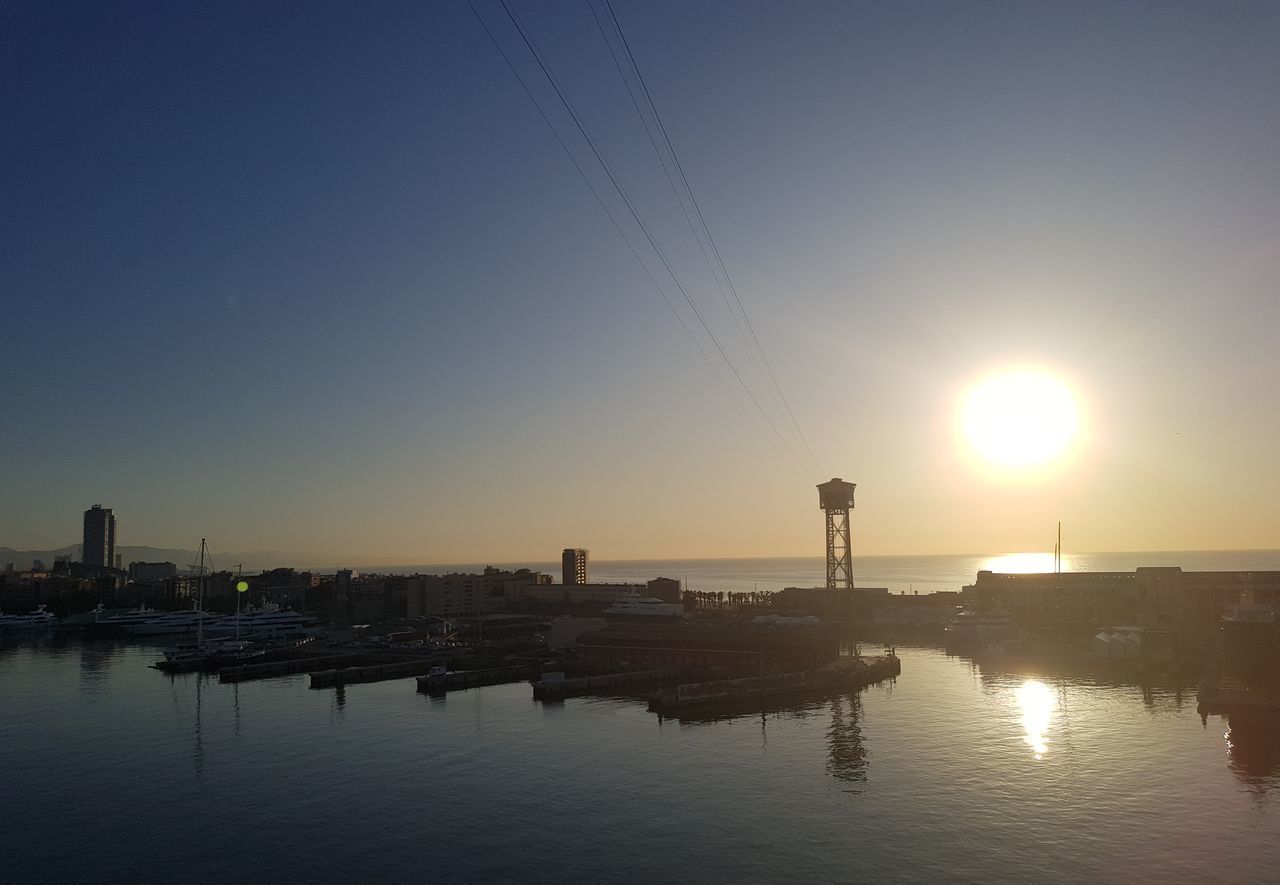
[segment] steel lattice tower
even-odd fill
[[[818,485],[820,500],[820,508],[824,511],[826,519],[826,548],[827,564],[826,585],[828,589],[853,588],[849,512],[854,506],[854,492],[856,485],[835,477],[829,481]]]

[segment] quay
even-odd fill
[[[1200,684],[1197,693],[1198,710],[1203,714],[1242,712],[1247,710],[1266,711],[1280,711],[1280,694],[1265,694],[1253,691],[1239,678],[1223,677],[1213,680],[1206,680]]]
[[[859,689],[898,676],[901,671],[901,661],[893,654],[877,657],[846,657],[814,670],[680,684],[649,697],[649,710],[661,714],[678,712],[696,708],[703,708],[746,700],[760,700],[811,694],[841,692]]]
[[[460,670],[441,674],[418,676],[417,681],[417,691],[434,694],[480,686],[502,684],[528,680],[533,674],[533,666],[529,664],[514,665],[473,670]]]
[[[443,664],[443,659],[418,656],[410,659],[400,659],[388,662],[341,667],[309,672],[309,686],[313,689],[326,688],[341,684],[353,684],[416,676],[429,672],[431,668]]]
[[[365,653],[319,656],[311,655],[224,668],[217,671],[220,682],[237,682],[310,672],[325,668],[335,669],[345,667],[360,666],[374,662],[375,656]]]
[[[217,672],[228,669],[232,666],[234,659],[224,655],[213,654],[204,657],[184,659],[179,661],[161,660],[149,665],[154,669],[170,674],[192,672]],[[314,661],[318,655],[313,651],[300,652],[296,649],[285,648],[270,650],[252,659],[254,664],[264,664],[295,660],[306,658]],[[248,666],[247,663],[235,666]]]
[[[648,686],[674,676],[676,671],[665,669],[652,669],[563,679],[552,679],[534,683],[533,688],[533,699],[542,701],[557,700],[597,692],[610,692]]]

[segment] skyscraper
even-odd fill
[[[112,509],[96,504],[84,512],[82,562],[89,566],[110,567],[115,564],[116,521]]]
[[[588,550],[580,548],[564,548],[562,555],[562,583],[566,585],[576,585],[588,583],[587,565],[588,561]]]

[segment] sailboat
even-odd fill
[[[252,643],[237,640],[205,639],[205,621],[211,621],[211,626],[227,619],[220,616],[210,615],[203,611],[207,569],[205,562],[207,551],[207,540],[202,538],[198,563],[195,567],[198,573],[197,601],[194,611],[182,613],[193,620],[197,636],[196,643],[182,644],[165,650],[165,659],[172,664],[201,661],[213,657],[223,657],[236,660],[262,655],[264,651],[252,649]],[[180,632],[191,632],[189,628]]]

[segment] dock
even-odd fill
[[[750,700],[774,700],[815,694],[834,693],[856,690],[898,676],[901,671],[901,661],[894,655],[876,657],[844,658],[825,667],[812,670],[681,684],[650,697],[649,710],[660,714],[673,713]]]
[[[533,668],[529,663],[482,669],[454,671],[442,674],[418,676],[417,683],[419,692],[435,694],[481,686],[501,684],[528,680],[533,675]]]
[[[204,657],[183,659],[177,661],[161,660],[149,665],[154,669],[170,674],[193,672],[217,672],[239,666],[248,666],[248,664],[236,664],[235,659],[226,655],[213,654]],[[306,658],[315,659],[318,654],[314,651],[302,651],[292,648],[270,649],[252,660],[253,665]]]
[[[217,671],[220,682],[237,682],[310,672],[320,669],[336,669],[345,667],[360,666],[371,662],[372,655],[362,653],[320,656],[314,655],[287,658],[274,661],[222,668]]]
[[[533,683],[533,699],[542,701],[555,700],[595,693],[610,693],[623,692],[642,687],[647,687],[674,676],[676,671],[664,669],[622,672]]]
[[[1198,710],[1202,713],[1227,713],[1249,711],[1280,711],[1280,695],[1252,691],[1242,680],[1229,677],[1203,681],[1197,691]]]
[[[411,659],[326,669],[309,672],[309,684],[312,689],[327,688],[342,684],[352,684],[418,676],[428,672],[433,667],[443,663],[443,659],[422,657],[416,657]]]

